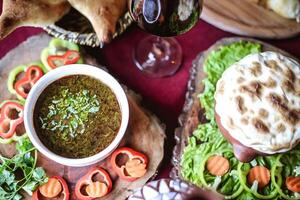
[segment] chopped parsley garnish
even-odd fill
[[[62,156],[70,158],[82,158],[94,155],[108,146],[113,140],[117,134],[121,123],[122,116],[118,101],[115,95],[111,89],[101,81],[85,75],[72,75],[57,80],[48,86],[39,97],[36,104],[34,112],[34,125],[39,138],[45,146],[55,153]]]
[[[49,111],[46,117],[42,118],[42,117],[39,118],[42,125],[42,129],[44,129],[62,133],[63,139],[67,139],[67,137],[75,138],[79,134],[83,134],[86,128],[86,124],[89,118],[89,114],[97,113],[100,109],[100,104],[98,100],[96,95],[90,95],[89,90],[82,90],[76,93],[71,93],[68,89],[63,89],[58,93],[61,93],[53,97],[51,103],[49,103],[48,108]]]

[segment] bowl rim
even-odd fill
[[[124,136],[126,132],[129,120],[129,107],[127,98],[125,92],[122,87],[115,78],[105,71],[97,67],[85,64],[71,64],[73,65],[63,66],[50,71],[37,81],[30,91],[26,100],[24,108],[24,122],[25,128],[30,140],[37,149],[40,152],[48,158],[58,163],[68,166],[77,167],[81,167],[90,165],[94,164],[103,160],[107,157],[117,148]],[[122,115],[121,125],[117,134],[112,142],[104,149],[96,154],[95,155],[83,158],[70,158],[64,157],[54,153],[50,150],[42,143],[37,134],[34,127],[33,120],[34,122],[33,115],[36,103],[42,92],[52,83],[64,77],[74,75],[87,75],[99,80],[111,89],[116,96],[119,104]]]

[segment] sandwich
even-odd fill
[[[290,150],[300,142],[300,66],[297,62],[278,53],[274,52],[264,52],[250,55],[231,66],[223,73],[217,84],[215,96],[215,115],[218,126],[222,133],[233,145],[236,157],[241,161],[245,162],[249,162],[258,155],[270,155],[278,153],[282,153]]]

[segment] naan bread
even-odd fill
[[[44,26],[55,23],[57,21],[69,11],[71,7],[69,3],[65,0],[3,0],[3,9],[0,19],[0,39],[2,39],[18,27],[23,26],[40,26],[38,27]]]
[[[123,15],[126,10],[127,0],[68,0],[72,6],[76,9],[82,14],[89,19],[97,35],[100,42],[105,42],[105,43],[109,42],[112,38],[116,31],[116,27],[118,19]]]
[[[298,0],[267,0],[267,2],[266,4],[268,8],[274,11],[280,15],[286,18],[293,19],[297,19],[298,22],[300,19],[300,1]]]
[[[280,54],[273,52],[266,52],[262,53],[249,55],[227,69],[223,74],[217,85],[215,96],[216,105],[215,110],[220,117],[222,126],[228,131],[230,135],[244,145],[252,148],[260,152],[270,154],[285,152],[293,148],[300,140],[300,65],[295,61]]]
[[[290,19],[296,19],[299,23],[300,19],[300,0],[246,0],[263,6],[265,6],[264,7],[272,10],[283,17]]]

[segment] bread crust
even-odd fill
[[[250,162],[258,156],[264,156],[269,155],[264,153],[263,153],[246,146],[241,143],[237,140],[233,138],[230,134],[222,125],[220,118],[220,117],[215,111],[215,119],[217,124],[220,131],[227,140],[232,144],[235,157],[240,161],[246,163]]]
[[[68,0],[70,4],[82,14],[89,19],[100,41],[106,43],[110,42],[114,35],[116,31],[116,26],[119,19],[126,11],[127,0]]]
[[[262,6],[275,12],[281,16],[285,18],[292,19],[296,19],[299,23],[300,21],[300,1],[298,0],[247,0],[253,3],[255,3]]]
[[[23,26],[40,26],[38,27],[49,25],[54,23],[67,13],[68,13],[71,7],[69,3],[65,0],[7,0],[3,0],[3,11],[0,18],[0,39],[3,39],[5,37],[18,27]]]

